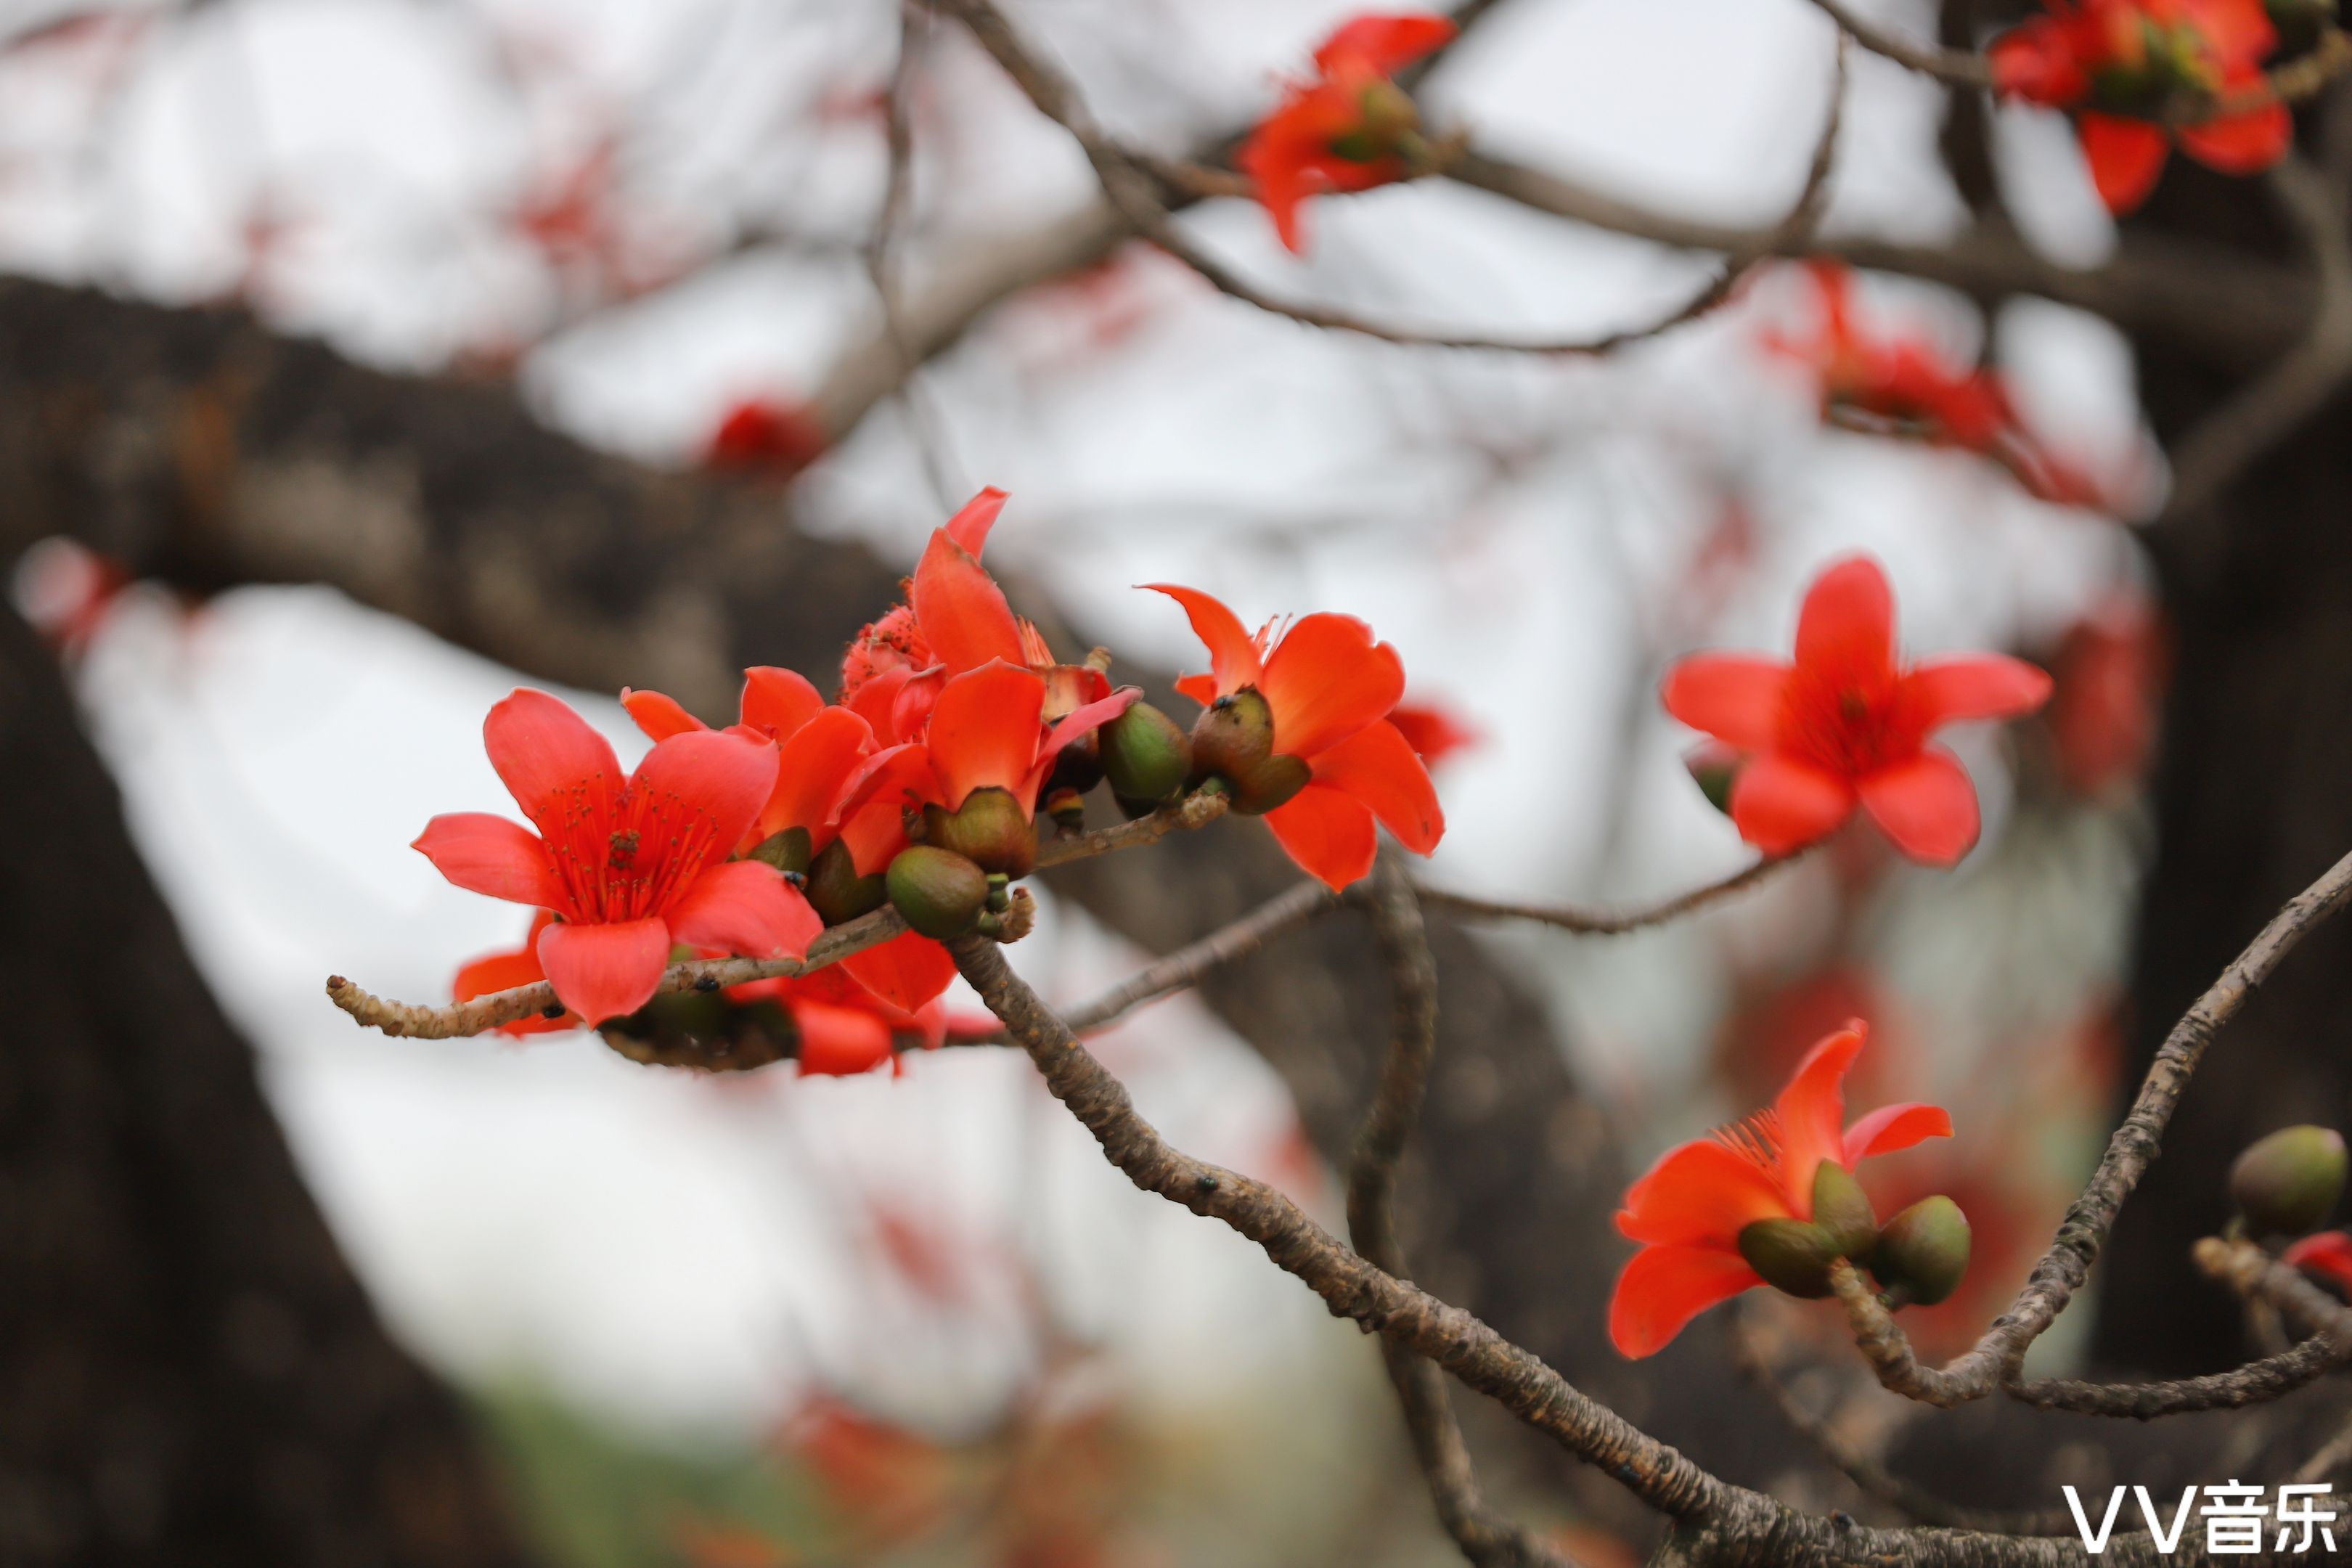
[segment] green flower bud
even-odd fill
[[[1139,700],[1097,731],[1102,771],[1116,795],[1129,800],[1158,802],[1171,798],[1181,790],[1193,765],[1192,749],[1183,731],[1160,709]]]
[[[1816,1171],[1812,1187],[1812,1224],[1828,1237],[1839,1256],[1856,1259],[1866,1257],[1878,1237],[1876,1220],[1869,1201],[1853,1174],[1834,1160],[1822,1159]]]
[[[1790,1218],[1769,1218],[1749,1223],[1739,1231],[1736,1243],[1742,1258],[1769,1284],[1787,1294],[1803,1299],[1815,1299],[1831,1294],[1828,1268],[1843,1255],[1829,1234],[1814,1224]]]
[[[2257,1237],[2272,1236],[2300,1237],[2318,1228],[2334,1210],[2347,1179],[2346,1142],[2336,1130],[2305,1124],[2280,1130],[2253,1143],[2238,1157],[2231,1171],[2230,1190],[2249,1232]]]
[[[1305,786],[1312,773],[1302,759],[1276,753],[1273,718],[1265,698],[1254,688],[1245,687],[1212,703],[1196,722],[1192,737],[1194,778],[1218,778],[1227,786],[1234,813],[1259,816],[1289,801]]]
[[[805,877],[812,860],[811,836],[805,827],[793,826],[764,839],[749,852],[748,858],[770,865],[788,875]]]
[[[829,926],[841,924],[872,911],[887,901],[887,894],[884,875],[858,877],[847,844],[837,838],[814,858],[807,874],[805,895],[814,910]]]
[[[888,898],[911,929],[922,935],[941,941],[971,931],[990,900],[989,876],[969,858],[935,845],[911,845],[894,858],[886,874]]]
[[[1312,777],[1307,763],[1295,756],[1276,753],[1266,758],[1242,774],[1227,779],[1232,788],[1232,810],[1243,816],[1258,816],[1273,810],[1293,799]]]
[[[988,871],[999,871],[1012,877],[1026,876],[1034,867],[1037,845],[1034,826],[1013,795],[1003,787],[992,786],[973,790],[952,815],[934,805],[924,807],[925,842],[959,854]]]
[[[1873,1275],[1898,1305],[1906,1303],[1931,1306],[1947,1300],[1959,1285],[1969,1264],[1972,1231],[1962,1211],[1951,1198],[1938,1194],[1918,1201],[1895,1215],[1879,1232],[1877,1244],[1868,1259]]]

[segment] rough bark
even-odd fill
[[[270,1564],[274,1568],[520,1568],[517,1551],[456,1402],[385,1333],[306,1192],[257,1079],[253,1055],[205,988],[128,839],[113,787],[83,736],[51,655],[11,612],[0,607],[0,984],[13,1024],[0,1053],[0,1560],[12,1564]]]

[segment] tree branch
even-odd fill
[[[1807,852],[1801,849],[1793,854],[1763,858],[1724,879],[1648,907],[1616,912],[1568,906],[1538,905],[1484,900],[1470,895],[1423,886],[1417,889],[1422,902],[1472,918],[1528,920],[1580,934],[1621,934],[1662,924],[1744,891]]]

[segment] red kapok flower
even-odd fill
[[[1390,76],[1453,38],[1457,29],[1450,19],[1433,15],[1363,15],[1342,25],[1315,53],[1316,79],[1288,84],[1279,105],[1255,127],[1236,155],[1236,164],[1251,180],[1286,248],[1299,254],[1306,248],[1297,213],[1309,195],[1360,192],[1406,177],[1415,155],[1425,149],[1412,100]]]
[[[828,444],[824,431],[810,407],[754,396],[731,405],[712,433],[704,450],[704,462],[711,468],[769,473],[782,478],[795,474],[823,455]]]
[[[1271,623],[1253,637],[1225,605],[1198,590],[1158,583],[1144,585],[1177,600],[1210,654],[1213,672],[1179,680],[1178,690],[1211,706],[1248,689],[1262,697],[1272,720],[1271,753],[1305,763],[1308,779],[1291,797],[1264,814],[1269,828],[1296,863],[1336,890],[1369,874],[1376,850],[1375,818],[1413,854],[1431,854],[1444,834],[1444,816],[1425,765],[1390,718],[1403,690],[1404,674],[1399,655],[1357,618],[1331,613],[1309,614],[1294,623],[1276,640]]]
[[[747,668],[736,723],[728,732],[779,744],[776,784],[737,850],[746,850],[776,833],[798,826],[811,835],[810,851],[820,850],[838,834],[835,807],[844,784],[874,747],[874,737],[865,720],[845,709],[828,706],[805,677],[776,666]],[[673,700],[656,691],[624,689],[620,700],[640,730],[655,742],[708,729]]]
[[[1485,736],[1445,706],[1433,702],[1401,702],[1388,714],[1388,721],[1399,731],[1426,767],[1434,768],[1447,756],[1477,746]]]
[[[1843,1079],[1865,1043],[1865,1028],[1858,1020],[1814,1046],[1769,1110],[1670,1151],[1628,1189],[1617,1223],[1620,1232],[1643,1246],[1621,1273],[1611,1302],[1609,1332],[1619,1352],[1634,1359],[1656,1352],[1703,1309],[1765,1282],[1738,1249],[1740,1230],[1759,1219],[1811,1219],[1815,1173],[1825,1161],[1850,1172],[1861,1159],[1909,1148],[1927,1139],[1951,1135],[1950,1119],[1941,1108],[1917,1103],[1888,1105],[1843,1126]]]
[[[535,952],[538,940],[554,918],[546,909],[535,911],[520,948],[486,955],[461,966],[452,983],[453,1000],[463,1003],[479,996],[543,982],[547,977]],[[497,1026],[495,1033],[519,1037],[538,1033],[576,1029],[583,1026],[580,1017],[568,1011],[557,1019],[536,1016]]]
[[[2280,1257],[2283,1262],[2331,1282],[2348,1296],[2352,1296],[2352,1237],[2341,1230],[2316,1233],[2292,1243]]]
[[[2273,100],[2250,110],[2172,127],[2133,116],[2182,98],[2217,100],[2260,87],[2263,60],[2277,46],[2276,33],[2261,0],[2047,0],[2048,15],[2029,19],[1994,40],[1989,50],[1996,88],[2006,96],[2073,111],[2079,141],[2100,196],[2113,214],[2137,207],[2153,187],[2175,140],[2190,157],[2226,174],[2251,174],[2274,164],[2284,155],[2293,135],[2286,106]]]
[[[539,934],[534,952],[561,1000],[592,1025],[635,1011],[653,995],[675,943],[755,957],[797,956],[822,927],[805,900],[770,866],[725,858],[756,818],[774,783],[778,754],[772,745],[722,732],[688,732],[663,741],[625,778],[606,741],[558,699],[526,688],[494,704],[483,726],[489,761],[538,834],[501,817],[471,812],[433,817],[415,844],[457,887],[553,911],[560,919]]]
[[[1789,853],[1833,831],[1861,805],[1904,855],[1927,864],[1951,865],[1975,845],[1980,825],[1974,789],[1958,760],[1927,739],[1947,723],[2028,713],[2046,700],[2052,682],[2040,668],[2003,655],[1977,655],[1934,660],[1906,670],[1895,663],[1893,598],[1884,573],[1874,561],[1857,556],[1833,564],[1815,580],[1801,606],[1793,664],[1759,656],[1701,653],[1683,659],[1667,673],[1661,694],[1671,715],[1747,754],[1730,791],[1730,815],[1742,837],[1769,856]]]

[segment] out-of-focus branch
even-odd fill
[[[2352,894],[2352,855],[2347,855],[2284,907],[2173,1027],[2157,1054],[2129,1113],[2115,1131],[2095,1171],[2011,1304],[1969,1350],[1940,1370],[1920,1365],[1902,1331],[1852,1266],[1841,1260],[1831,1270],[1832,1282],[1845,1307],[1857,1345],[1886,1387],[1914,1399],[1949,1407],[2015,1384],[2027,1349],[2058,1316],[2082,1285],[2119,1210],[2159,1149],[2165,1129],[2207,1047],[2258,986],[2311,930],[2338,910]],[[2338,1340],[2352,1344],[2352,1331]]]
[[[2196,513],[2230,487],[2247,468],[2299,428],[2352,378],[2352,237],[2347,237],[2347,213],[2341,188],[2299,156],[2292,154],[2269,173],[2270,185],[2310,260],[2317,292],[2307,331],[2273,365],[2238,390],[2184,436],[2172,457],[2173,487],[2164,512],[2168,520]]]
[[[2179,1380],[2140,1384],[2111,1384],[2066,1379],[2042,1379],[2020,1384],[2007,1390],[2011,1397],[2038,1408],[2142,1420],[2195,1411],[2235,1408],[2270,1402],[2312,1384],[2346,1362],[2346,1353],[2333,1339],[2320,1333],[2282,1352],[2228,1372]]]
[[[1418,889],[1422,902],[1472,918],[1526,920],[1581,934],[1621,934],[1662,924],[1744,891],[1801,856],[1804,851],[1761,859],[1720,880],[1642,909],[1616,911],[1484,900],[1458,892],[1426,887]]]
[[[1376,1267],[1402,1279],[1409,1272],[1393,1218],[1393,1191],[1403,1152],[1421,1110],[1436,1045],[1437,976],[1418,900],[1392,850],[1377,860],[1364,900],[1392,993],[1394,1025],[1391,1044],[1351,1159],[1346,1201],[1349,1240],[1359,1254]],[[1570,1568],[1568,1560],[1487,1506],[1446,1390],[1444,1375],[1436,1364],[1384,1337],[1381,1350],[1442,1526],[1476,1568]]]

